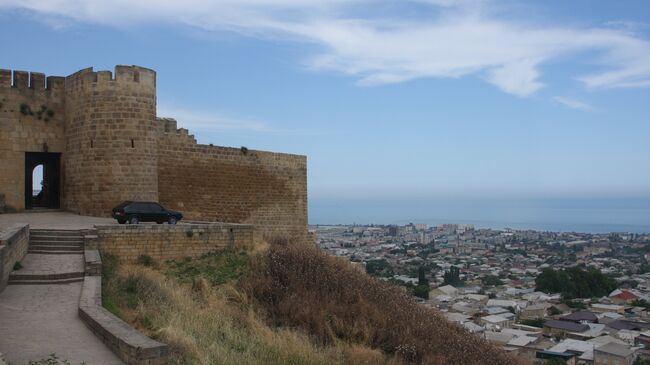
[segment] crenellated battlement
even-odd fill
[[[299,242],[305,240],[307,223],[307,162],[305,156],[262,151],[240,147],[225,147],[198,143],[194,135],[174,119],[157,117],[156,72],[145,67],[118,65],[112,70],[97,70],[86,68],[65,77],[47,76],[43,73],[0,69],[0,195],[4,194],[6,205],[18,211],[28,209],[34,202],[29,161],[37,154],[58,155],[59,164],[52,164],[51,174],[45,177],[48,196],[58,196],[61,208],[78,214],[108,216],[114,206],[125,200],[160,201],[164,206],[182,211],[187,219],[251,224],[255,226],[253,236],[256,241],[284,239]]]
[[[74,90],[88,84],[105,85],[109,86],[114,85],[137,86],[146,88],[150,88],[155,92],[156,82],[156,72],[150,69],[138,66],[134,66],[116,65],[114,72],[106,70],[98,71],[94,71],[92,67],[84,69],[70,75],[65,78],[66,84],[66,89],[70,90]]]
[[[27,90],[29,89],[39,91],[63,90],[65,82],[65,77],[57,76],[50,76],[46,77],[44,73],[4,69],[0,69],[0,88],[5,89],[11,88],[21,90]]]
[[[161,124],[162,128],[161,127],[162,132],[167,133],[175,133],[177,130],[177,123],[176,119],[172,118],[162,117],[157,117],[157,121]]]

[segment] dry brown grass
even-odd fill
[[[349,346],[345,343],[324,347],[314,344],[306,334],[287,328],[272,328],[254,311],[246,294],[229,284],[213,286],[206,280],[200,278],[192,283],[184,284],[153,269],[141,266],[119,266],[114,269],[109,281],[105,284],[109,286],[108,291],[119,310],[120,316],[147,334],[170,345],[172,352],[171,364],[307,364],[322,365],[351,363],[379,365],[390,363],[383,354],[360,346]]]
[[[375,279],[343,259],[330,256],[313,246],[276,244],[247,255],[240,252],[216,253],[208,257],[184,261],[182,266],[155,267],[108,265],[105,271],[105,303],[109,303],[119,315],[147,333],[171,346],[173,354],[172,364],[364,364],[373,365],[432,364],[472,365],[477,364],[523,364],[502,351],[448,321],[437,311],[418,304],[401,289]]]
[[[257,263],[257,270],[252,270],[255,276],[250,282],[249,292],[267,312],[271,322],[275,325],[301,329],[314,336],[323,345],[334,344],[340,341],[361,345],[365,348],[379,349],[388,354],[393,354],[410,363],[429,364],[523,364],[520,360],[514,358],[460,327],[449,322],[437,311],[418,304],[403,290],[377,280],[361,272],[345,260],[327,255],[315,247],[303,245],[276,245],[271,245],[267,258]]]

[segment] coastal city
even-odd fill
[[[317,225],[309,228],[316,233],[318,246],[334,255],[347,258],[373,276],[403,287],[424,305],[439,309],[451,321],[507,351],[537,363],[595,364],[620,365],[646,364],[650,349],[650,234],[615,233],[601,234],[503,229],[479,229],[467,224],[444,224],[432,227],[425,224],[400,225]]]

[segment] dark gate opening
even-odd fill
[[[25,157],[25,209],[44,208],[58,209],[60,205],[60,153],[32,152],[26,152]],[[38,181],[34,181],[34,171],[38,165],[42,165],[42,184]],[[39,192],[39,185],[42,185]]]

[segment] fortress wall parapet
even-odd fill
[[[141,255],[147,255],[159,262],[172,259],[181,259],[187,257],[197,257],[207,253],[228,248],[241,249],[250,249],[253,244],[253,227],[249,225],[211,222],[213,223],[180,223],[176,225],[165,224],[161,225],[96,225],[98,249],[103,253],[109,253],[118,257],[124,262],[135,263]]]
[[[307,164],[305,156],[199,144],[185,138],[181,134],[165,133],[159,140],[159,149],[160,157],[158,161],[159,195],[161,203],[171,208],[183,211],[188,219],[254,224],[256,241],[282,239],[299,242],[306,240],[307,228],[307,188],[306,184]]]
[[[43,73],[1,69],[0,74],[0,194],[4,194],[8,211],[19,211],[25,208],[25,152],[63,152],[65,148],[65,118],[63,84],[63,78],[55,76],[46,77]]]
[[[19,90],[23,90],[30,89],[36,92],[49,92],[58,90],[62,92],[65,78],[60,76],[50,76],[46,77],[44,73],[22,71],[16,70],[0,69],[0,89],[5,88],[3,89],[11,88]]]

